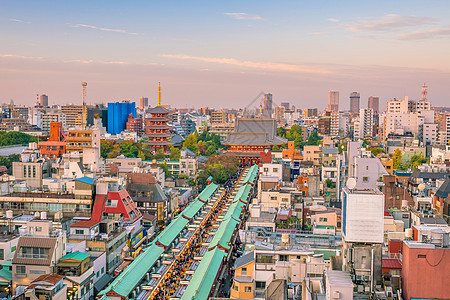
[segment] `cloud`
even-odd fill
[[[264,62],[242,61],[232,58],[219,58],[203,57],[183,55],[166,54],[162,54],[161,57],[184,60],[199,61],[203,62],[220,64],[257,69],[275,71],[305,73],[328,74],[333,73],[332,71],[324,69],[314,68],[299,65],[282,63]]]
[[[403,40],[413,40],[428,39],[446,37],[450,36],[450,28],[443,28],[439,29],[434,29],[418,31],[417,31],[410,33],[402,34],[398,36],[398,39]]]
[[[387,14],[376,20],[369,20],[359,21],[352,23],[344,25],[347,29],[354,32],[367,30],[372,31],[389,31],[402,28],[408,27],[412,27],[427,24],[433,23],[434,19],[430,17],[412,16],[403,16],[395,14]]]
[[[14,19],[9,19],[9,21],[14,22],[21,23],[30,24],[30,22],[18,19],[16,19],[12,18]]]
[[[264,20],[261,16],[248,14],[246,13],[224,13],[224,15],[226,15],[234,19],[239,20]]]
[[[341,21],[338,19],[333,18],[329,18],[328,21],[331,22],[337,23]]]
[[[0,52],[0,58],[11,58],[24,59],[29,60],[42,61],[43,59],[42,57],[38,57],[26,56],[11,54],[1,54]]]
[[[79,28],[88,28],[102,31],[111,32],[122,33],[130,35],[139,35],[138,33],[130,32],[125,31],[127,30],[121,29],[114,29],[110,28],[98,27],[93,25],[83,24],[77,24],[72,27]]]

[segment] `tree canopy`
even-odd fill
[[[26,144],[34,142],[38,142],[38,138],[22,132],[18,131],[0,131],[0,146],[6,146],[13,145]]]

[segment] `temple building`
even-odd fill
[[[167,152],[167,147],[171,144],[170,139],[171,136],[169,130],[170,128],[167,124],[169,120],[168,118],[169,110],[165,108],[161,105],[161,88],[159,84],[158,91],[158,105],[150,110],[151,117],[145,118],[145,134],[149,140],[145,143],[150,146],[151,146],[151,150],[155,152],[159,149],[163,149],[164,152]]]
[[[281,145],[288,142],[286,139],[277,136],[277,127],[275,119],[249,119],[241,118],[236,120],[234,131],[229,133],[225,141],[221,142],[225,145],[229,146],[227,153],[232,153],[238,157],[240,164],[245,165],[259,164],[262,160],[272,149],[273,145]]]

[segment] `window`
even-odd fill
[[[282,261],[288,261],[288,255],[279,255],[279,260]]]
[[[278,168],[273,168],[273,172],[276,172],[274,173],[278,172]]]
[[[0,260],[4,260],[4,249],[0,249]]]
[[[271,196],[271,200],[277,200],[277,197],[275,196]]]
[[[29,274],[41,275],[46,274],[46,272],[42,270],[29,270]]]
[[[319,220],[321,222],[327,222],[327,218],[320,217]]]
[[[97,271],[96,276],[97,279],[100,275],[100,271]]]
[[[369,166],[366,166],[366,170],[369,170]]]
[[[241,274],[243,275],[247,275],[247,269],[248,268],[244,267],[241,269]]]
[[[104,267],[102,267],[101,272],[101,274],[104,274],[105,271]]]
[[[363,177],[363,182],[368,182],[368,177]]]
[[[76,229],[75,232],[75,233],[80,235],[84,235],[84,230],[80,229]]]
[[[426,255],[422,254],[418,254],[417,257],[420,258],[426,258]]]
[[[234,290],[237,291],[238,291],[238,286],[236,285],[234,285]]]
[[[265,289],[266,286],[266,282],[264,281],[256,281],[256,289]]]
[[[252,292],[252,291],[251,287],[247,286],[245,288],[245,292]]]
[[[19,275],[26,275],[26,267],[24,266],[16,266],[16,273]]]
[[[38,226],[36,226],[35,229],[36,232],[42,232],[42,227]]]

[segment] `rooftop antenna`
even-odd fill
[[[426,86],[425,82],[424,85],[422,87],[422,99],[420,100],[425,101],[427,101],[427,96],[428,92],[427,90],[428,86]]]
[[[83,104],[82,111],[82,128],[85,129],[86,125],[86,92],[87,82],[83,82],[81,83],[82,87],[82,100]]]

